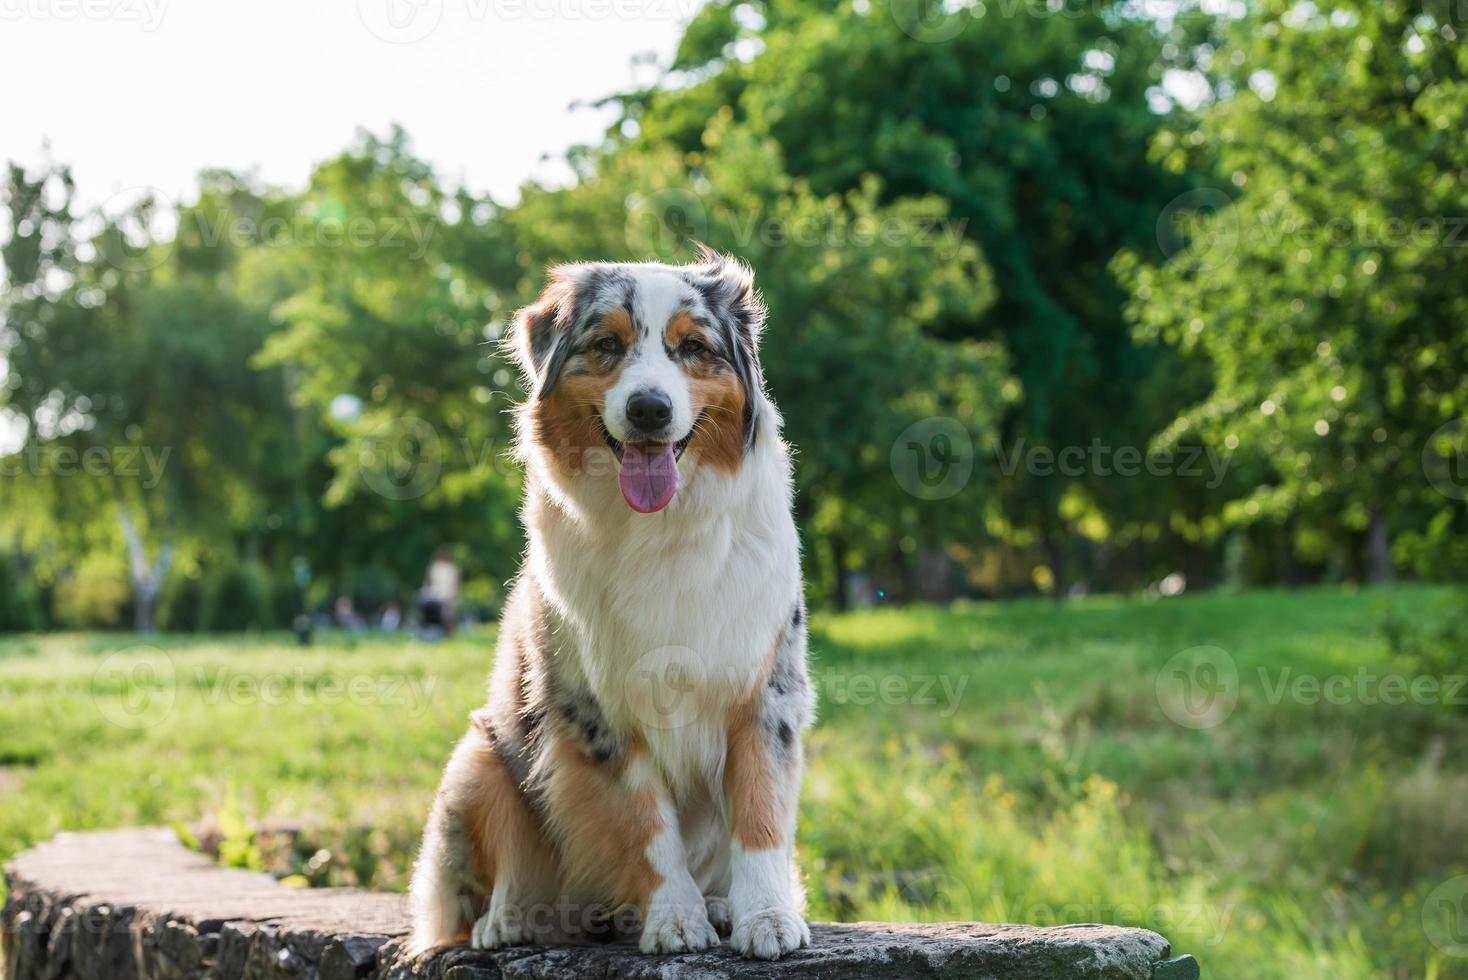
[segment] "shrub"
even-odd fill
[[[159,603],[158,624],[160,629],[171,632],[195,632],[199,630],[204,596],[205,578],[195,569],[189,573],[179,572],[170,577]]]
[[[369,617],[387,603],[396,599],[398,595],[398,582],[396,576],[389,570],[380,566],[366,566],[356,570],[352,575],[348,592],[351,597],[354,607],[359,614]]]
[[[44,625],[38,593],[33,582],[17,572],[10,561],[0,558],[0,632],[28,632],[42,629]]]
[[[212,569],[206,577],[198,627],[203,632],[233,632],[268,629],[275,626],[269,596],[267,577],[257,564],[227,562]]]
[[[57,625],[70,629],[115,628],[126,624],[130,610],[131,586],[121,573],[84,567],[58,582],[55,590],[53,611]]]

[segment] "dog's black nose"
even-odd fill
[[[665,427],[672,418],[672,403],[667,394],[660,390],[652,389],[643,389],[633,394],[629,399],[626,412],[628,419],[632,426],[645,432],[655,432]]]

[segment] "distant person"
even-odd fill
[[[423,632],[427,635],[438,633],[442,635],[451,635],[455,627],[457,600],[460,588],[460,572],[449,548],[439,548],[428,568],[420,595]]]
[[[379,619],[379,627],[383,632],[392,633],[397,632],[401,626],[403,621],[402,609],[395,600],[386,604]]]
[[[334,603],[334,617],[336,624],[341,628],[356,632],[362,628],[363,623],[354,606],[352,599],[346,595],[340,595]]]

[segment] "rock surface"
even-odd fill
[[[400,950],[408,918],[405,897],[346,889],[292,890],[266,875],[222,867],[182,846],[169,830],[139,829],[62,835],[19,856],[5,870],[10,895],[0,920],[3,925],[6,980],[365,980],[498,980],[502,978],[637,980],[644,978],[986,978],[990,980],[1064,980],[1070,978],[1133,980],[1198,976],[1191,958],[1168,960],[1168,943],[1148,930],[1095,925],[1050,928],[972,923],[814,925],[812,947],[773,963],[744,961],[723,946],[707,953],[648,957],[627,946],[524,948],[487,952],[456,948],[412,962]]]

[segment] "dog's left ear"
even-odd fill
[[[570,267],[551,268],[546,287],[536,302],[516,312],[507,345],[511,357],[518,364],[535,399],[543,399],[552,393],[570,350],[571,326],[574,322],[577,287]]]
[[[701,261],[691,269],[695,282],[704,294],[727,336],[728,346],[732,352],[736,374],[745,391],[744,430],[746,449],[754,445],[758,432],[763,391],[763,378],[759,358],[759,344],[767,316],[767,308],[754,283],[754,274],[748,265],[735,257],[721,254],[703,243],[695,242]]]

